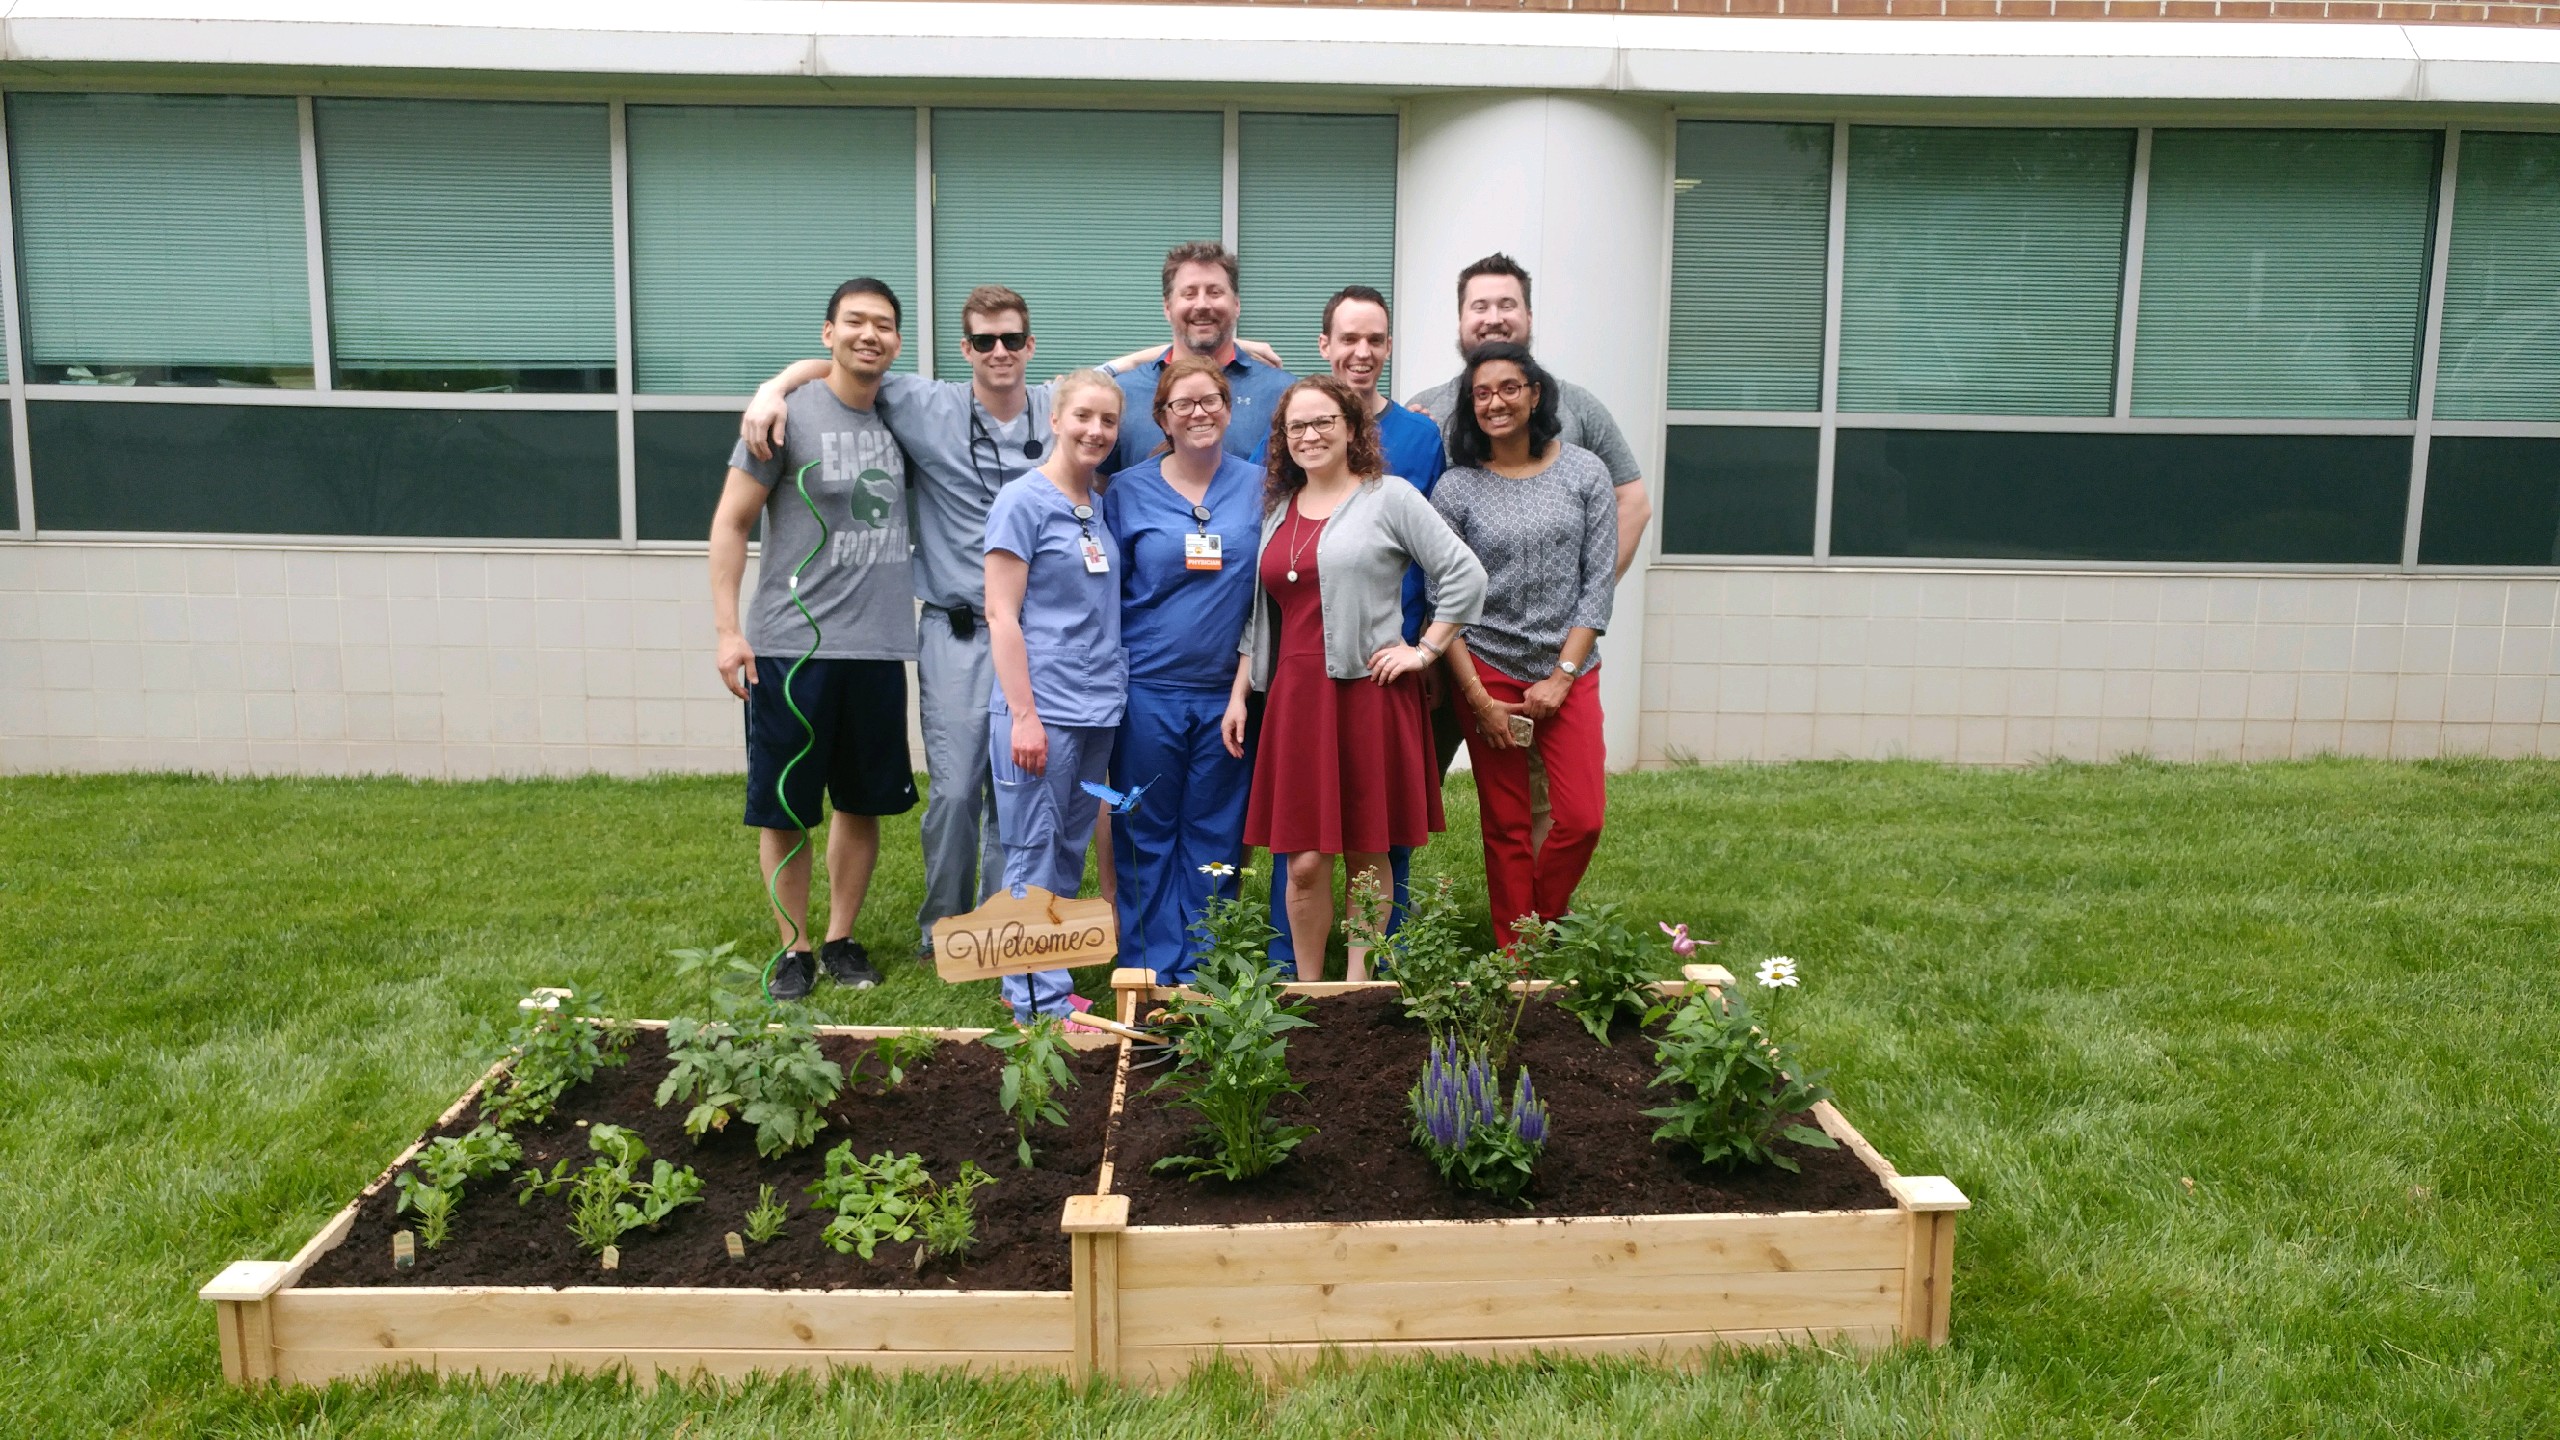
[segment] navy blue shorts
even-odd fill
[[[906,675],[903,661],[813,658],[801,663],[789,696],[809,722],[806,729],[782,693],[792,661],[759,656],[744,713],[749,775],[744,824],[758,828],[790,830],[819,825],[821,794],[839,812],[872,816],[904,813],[918,803],[907,739]],[[780,798],[775,784],[789,767]],[[807,743],[807,756],[791,763]]]

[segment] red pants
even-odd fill
[[[1565,914],[1599,841],[1605,813],[1605,742],[1595,671],[1577,677],[1557,714],[1534,722],[1533,744],[1546,770],[1552,824],[1542,848],[1531,853],[1531,794],[1527,757],[1520,748],[1494,749],[1487,743],[1474,712],[1462,702],[1456,705],[1467,743],[1478,795],[1488,899],[1498,940],[1507,945],[1518,939],[1514,921],[1526,914],[1549,920]],[[1487,692],[1499,702],[1519,704],[1528,687],[1477,660],[1476,670]]]

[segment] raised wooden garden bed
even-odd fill
[[[1956,1214],[1969,1202],[1942,1177],[1902,1177],[1827,1103],[1813,1114],[1843,1148],[1826,1184],[1849,1208],[1788,1210],[1726,1193],[1721,1213],[1484,1213],[1488,1218],[1276,1218],[1262,1223],[1156,1223],[1188,1205],[1142,1172],[1150,1112],[1125,1042],[1086,1036],[1080,1045],[1119,1048],[1094,1192],[1066,1199],[1062,1221],[1071,1273],[1067,1290],[702,1288],[665,1286],[319,1285],[303,1283],[420,1147],[413,1146],[288,1262],[236,1262],[200,1292],[218,1311],[226,1376],[237,1382],[317,1383],[408,1366],[444,1373],[541,1375],[623,1369],[638,1377],[933,1367],[1044,1371],[1162,1386],[1219,1354],[1271,1373],[1292,1370],[1334,1350],[1348,1356],[1586,1354],[1689,1360],[1725,1347],[1814,1342],[1866,1348],[1947,1340]],[[1124,1024],[1164,997],[1144,970],[1114,974]],[[1390,1061],[1373,1081],[1399,1108],[1411,1075]],[[1731,981],[1718,966],[1694,966],[1665,992]],[[1332,984],[1289,987],[1320,998],[1393,988]],[[485,1077],[443,1117],[449,1127],[471,1113]],[[821,1035],[869,1039],[898,1029],[827,1026]],[[975,1040],[984,1030],[940,1030],[944,1041]]]
[[[734,1376],[859,1366],[883,1370],[936,1367],[1066,1372],[1073,1368],[1073,1298],[1069,1290],[794,1289],[608,1285],[531,1286],[394,1284],[321,1286],[305,1283],[316,1263],[338,1247],[426,1142],[422,1137],[287,1261],[236,1261],[199,1292],[217,1310],[225,1375],[233,1381],[314,1384],[410,1367],[445,1374],[541,1376],[623,1370],[648,1383],[660,1374]],[[905,1027],[819,1027],[818,1035],[860,1041],[911,1032]],[[468,1118],[495,1068],[446,1111],[438,1130]],[[984,1029],[929,1029],[942,1042],[975,1041]],[[797,1240],[813,1247],[819,1218],[801,1215]],[[1118,1048],[1119,1041],[1078,1035],[1079,1049]]]
[[[1818,1342],[1874,1349],[1905,1340],[1941,1345],[1948,1338],[1955,1216],[1970,1203],[1943,1177],[1903,1177],[1827,1102],[1814,1115],[1888,1202],[1872,1208],[1769,1212],[1219,1224],[1133,1224],[1131,1196],[1107,1192],[1110,1178],[1135,1174],[1128,1136],[1133,1098],[1125,1103],[1106,1168],[1106,1193],[1070,1202],[1067,1226],[1077,1243],[1077,1370],[1155,1386],[1176,1381],[1193,1365],[1220,1354],[1266,1372],[1291,1370],[1334,1350],[1350,1358],[1431,1354],[1500,1357],[1542,1352],[1689,1359],[1726,1347]],[[1124,1020],[1168,996],[1142,970],[1116,972]],[[1732,982],[1720,966],[1693,966],[1665,991]],[[1393,989],[1393,985],[1291,985],[1311,997]],[[1410,1072],[1389,1066],[1376,1083],[1400,1101]]]

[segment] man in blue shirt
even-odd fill
[[[1378,387],[1391,355],[1391,314],[1386,298],[1372,287],[1352,284],[1337,292],[1326,304],[1318,346],[1331,371],[1364,400],[1378,424],[1386,473],[1401,477],[1428,497],[1446,465],[1443,431],[1429,417],[1390,403]],[[1408,566],[1403,589],[1404,639],[1416,644],[1427,617],[1424,581],[1419,567]],[[1280,933],[1270,952],[1276,964],[1294,959],[1287,946],[1285,857],[1274,857],[1271,903],[1273,928]],[[1424,672],[1425,693],[1435,730],[1447,729],[1453,742],[1443,750],[1453,752],[1458,723],[1441,696],[1440,671],[1435,667]],[[1407,908],[1412,848],[1398,846],[1388,851],[1395,893],[1390,931]]]
[[[1237,257],[1217,242],[1196,241],[1177,246],[1167,254],[1162,271],[1163,307],[1174,344],[1155,357],[1122,369],[1118,361],[1110,366],[1127,399],[1117,446],[1106,468],[1115,473],[1153,454],[1166,438],[1150,414],[1165,360],[1177,350],[1212,359],[1224,367],[1233,398],[1224,448],[1244,459],[1258,458],[1267,443],[1274,403],[1298,376],[1239,350],[1235,336],[1240,314]]]

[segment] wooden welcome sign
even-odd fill
[[[974,912],[938,920],[932,930],[937,972],[943,980],[958,983],[1012,974],[1096,964],[1116,957],[1116,907],[1107,899],[1063,899],[1041,887],[1029,886],[1021,899],[1003,891]]]

